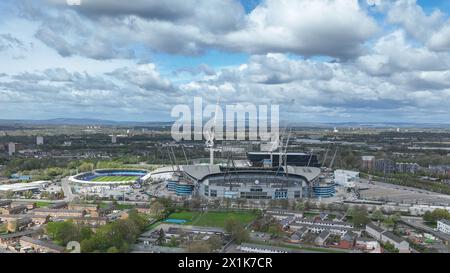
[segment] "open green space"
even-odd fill
[[[0,234],[3,234],[7,233],[7,224],[0,224]]]
[[[41,208],[49,206],[51,203],[46,201],[36,201],[38,202],[34,202],[36,203],[36,207],[39,208]]]
[[[135,181],[140,178],[137,176],[100,176],[91,180],[91,181],[98,182],[114,182],[131,181]]]
[[[154,229],[160,225],[161,223],[161,221],[158,221],[149,225],[145,228],[145,231],[149,231]]]
[[[117,203],[116,205],[115,203],[115,209],[119,210],[132,209],[136,206],[132,204],[121,204]],[[99,203],[99,208],[104,209],[108,208],[112,206],[112,204],[107,202],[103,202]]]
[[[319,214],[321,213],[313,212],[304,212],[303,215],[305,217],[313,217],[321,215]]]
[[[173,219],[186,220],[185,225],[203,226],[216,227],[224,227],[227,219],[233,218],[237,220],[245,225],[249,223],[255,219],[256,215],[251,212],[206,212],[204,213],[198,212],[182,211],[180,212],[176,212],[169,215],[168,218]]]

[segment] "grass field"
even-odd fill
[[[131,209],[135,208],[135,206],[131,204],[117,204],[116,207],[116,209],[120,210]],[[103,202],[102,201],[99,205],[100,208],[102,209],[109,208],[111,205],[111,203]]]
[[[98,182],[122,182],[135,181],[140,178],[137,176],[100,176],[91,180],[91,181]]]
[[[51,204],[50,202],[42,201],[38,201],[36,202],[35,202],[37,207],[40,208],[46,207],[50,205]]]
[[[184,211],[170,214],[168,218],[173,219],[178,219],[188,221],[184,225],[204,226],[215,227],[224,227],[227,219],[231,218],[235,218],[240,222],[244,224],[248,224],[255,219],[256,215],[250,212],[209,212],[205,213],[195,212]]]

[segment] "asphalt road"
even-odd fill
[[[64,201],[71,202],[75,197],[75,196],[72,192],[72,190],[69,184],[68,177],[66,177],[61,180],[62,191],[63,190],[65,198],[64,197]]]

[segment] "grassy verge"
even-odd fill
[[[156,222],[147,226],[145,229],[145,231],[149,231],[154,229],[162,223],[159,221],[157,222]]]

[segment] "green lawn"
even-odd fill
[[[149,231],[154,229],[162,223],[159,221],[157,222],[156,222],[150,225],[145,228],[145,231]]]
[[[91,181],[98,182],[112,182],[129,181],[135,181],[140,178],[137,176],[100,176],[91,180]]]
[[[311,212],[304,212],[303,215],[305,217],[313,217],[321,215],[319,214],[321,213]]]
[[[42,201],[37,201],[36,203],[35,201],[37,208],[39,208],[47,207],[51,204],[50,202]]]
[[[170,214],[168,218],[174,219],[187,220],[186,225],[202,226],[217,227],[224,227],[227,219],[231,218],[235,218],[240,222],[246,225],[255,219],[256,215],[250,212],[209,212],[205,213],[195,212],[181,211],[183,212],[179,212]]]

